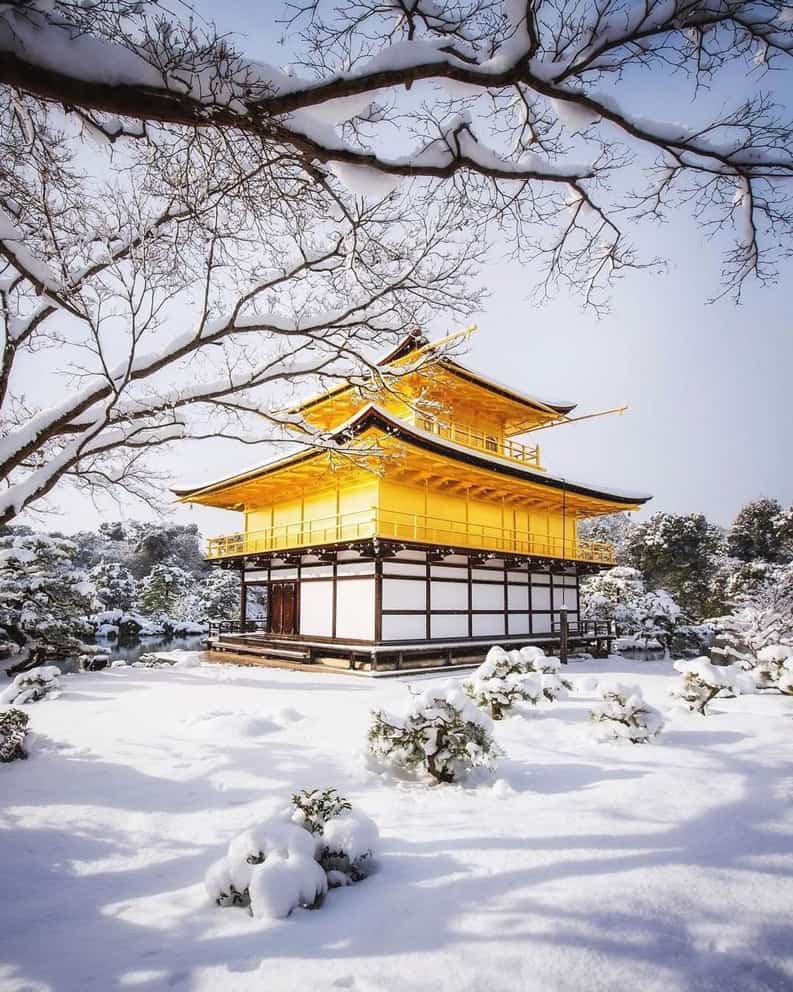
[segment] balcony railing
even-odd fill
[[[508,459],[541,471],[545,471],[540,462],[540,445],[527,445],[507,439],[477,431],[465,425],[446,422],[419,413],[416,417],[416,426],[443,439],[492,455]]]
[[[579,540],[572,534],[563,539],[557,536],[536,534],[516,529],[382,509],[372,508],[299,523],[276,525],[267,529],[214,538],[208,541],[207,558],[216,559],[335,543],[376,536],[425,544],[447,545],[525,555],[530,555],[611,565],[615,564],[614,547],[606,543]]]

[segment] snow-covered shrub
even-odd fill
[[[210,898],[219,906],[247,906],[254,917],[276,918],[288,916],[295,907],[314,908],[320,904],[328,888],[326,873],[314,858],[315,842],[310,832],[295,824],[275,817],[237,836],[230,842],[227,854],[210,868],[205,877],[205,885]]]
[[[581,616],[588,619],[615,621],[618,632],[625,639],[622,644],[645,647],[658,646],[668,650],[681,625],[685,625],[685,619],[679,606],[670,594],[663,589],[647,590],[643,576],[636,568],[620,566],[583,580],[581,587]]]
[[[793,648],[786,645],[769,645],[759,651],[757,657],[757,663],[751,673],[758,688],[774,688],[784,694],[793,694]]]
[[[62,673],[56,666],[40,666],[21,673],[16,676],[10,686],[0,693],[0,704],[9,704],[22,705],[38,701],[47,695],[59,689],[59,677]]]
[[[404,715],[393,715],[381,710],[373,711],[368,737],[368,749],[372,756],[381,763],[413,771],[422,769],[438,782],[451,782],[460,779],[477,766],[491,767],[494,759],[502,754],[492,738],[492,723],[489,717],[476,707],[456,683],[449,682],[414,695]]]
[[[528,672],[538,673],[542,695],[547,701],[565,698],[572,688],[572,683],[560,675],[561,663],[559,659],[553,656],[548,656],[537,646],[527,646],[520,649],[519,653]]]
[[[295,907],[318,908],[328,889],[360,881],[369,873],[379,839],[377,827],[369,817],[353,808],[335,789],[306,791],[293,795],[291,804],[277,816],[235,837],[229,845],[227,854],[210,868],[205,877],[205,886],[210,897],[219,906],[245,906],[256,917],[286,917]]]
[[[315,858],[325,871],[331,888],[360,881],[370,873],[373,858],[379,839],[378,830],[373,820],[359,811],[353,811],[350,803],[334,789],[323,790],[305,790],[292,796],[291,820],[308,831],[315,837]]]
[[[138,596],[138,581],[129,569],[120,562],[112,561],[102,561],[91,569],[89,575],[95,587],[97,596],[105,610],[118,610],[125,611],[131,609]]]
[[[674,663],[675,670],[679,672],[682,678],[682,684],[677,688],[672,690],[671,694],[685,702],[692,711],[704,714],[710,701],[723,692],[737,695],[755,692],[754,679],[738,665],[714,665],[706,656],[690,660],[679,660]]]
[[[660,711],[645,701],[638,686],[617,684],[612,686],[603,686],[599,688],[600,703],[594,707],[590,714],[590,719],[596,724],[596,735],[600,740],[629,741],[635,743],[646,743],[658,734],[664,726],[664,718]]]
[[[493,720],[501,720],[517,703],[526,702],[535,705],[543,692],[539,676],[530,672],[520,652],[516,651],[507,652],[499,646],[494,646],[489,651],[484,661],[470,679],[463,682],[463,690],[479,707],[487,711]]]
[[[29,718],[27,713],[15,708],[11,708],[0,711],[0,762],[6,763],[14,760],[27,758],[27,754],[24,748],[24,743],[28,728]]]

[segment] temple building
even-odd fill
[[[640,507],[650,496],[594,487],[551,474],[543,464],[534,432],[570,421],[574,404],[532,397],[477,373],[450,356],[424,361],[437,346],[414,334],[379,363],[384,375],[361,386],[345,384],[304,402],[295,411],[320,440],[259,468],[175,495],[181,500],[243,513],[240,531],[208,541],[207,558],[222,567],[240,570],[243,584],[240,616],[213,626],[210,648],[308,662],[323,662],[373,670],[445,663],[483,655],[490,645],[551,644],[558,638],[562,610],[572,631],[583,637],[588,631],[578,615],[579,576],[614,564],[614,547],[578,538],[579,520]]]

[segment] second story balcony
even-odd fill
[[[480,431],[466,425],[442,420],[419,412],[415,418],[415,426],[442,439],[491,455],[513,461],[538,471],[545,471],[540,459],[540,446],[523,444],[507,438],[500,437]]]

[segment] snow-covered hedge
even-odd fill
[[[518,650],[507,652],[499,646],[494,646],[489,651],[484,661],[475,672],[472,678],[463,682],[463,691],[481,708],[488,712],[492,720],[500,720],[514,708],[515,704],[525,702],[535,705],[543,693],[539,676],[528,669],[525,661]]]
[[[627,741],[634,743],[646,743],[658,734],[664,726],[664,717],[660,711],[645,701],[640,688],[634,685],[617,684],[610,686],[606,685],[599,688],[600,703],[593,708],[589,718],[594,722],[596,735],[600,740]]]
[[[368,874],[379,840],[377,828],[370,818],[352,808],[346,800],[332,789],[299,793],[292,797],[292,804],[280,814],[237,836],[230,842],[227,854],[210,868],[205,877],[205,885],[210,898],[219,906],[246,906],[255,917],[281,918],[289,915],[295,907],[314,908],[319,906],[329,888],[351,884],[360,880]]]
[[[31,669],[16,676],[11,684],[0,695],[0,704],[9,704],[22,705],[38,701],[47,695],[59,689],[59,677],[62,673],[60,669],[54,666],[39,666]]]
[[[6,763],[14,760],[27,758],[27,754],[24,747],[25,738],[28,731],[29,718],[27,713],[15,708],[8,708],[0,712],[0,762]]]
[[[709,703],[722,692],[737,695],[755,692],[754,678],[738,664],[728,665],[714,665],[707,657],[703,656],[695,659],[675,661],[674,667],[682,677],[681,685],[671,691],[672,695],[686,703],[690,710],[704,714]]]
[[[438,782],[458,781],[477,766],[490,767],[501,752],[492,737],[492,720],[470,700],[456,682],[447,682],[413,696],[404,715],[394,715],[381,710],[373,711],[368,737],[368,752],[380,763],[412,771],[423,770]]]

